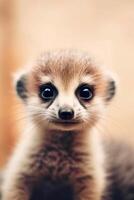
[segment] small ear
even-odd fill
[[[15,75],[15,86],[17,94],[22,100],[26,102],[27,98],[28,98],[28,94],[26,86],[27,84],[27,75],[24,73],[19,74]]]
[[[106,90],[106,102],[108,102],[112,100],[116,93],[116,80],[115,75],[111,74],[113,75],[109,74],[108,73],[107,80],[108,82]]]

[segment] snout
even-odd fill
[[[51,121],[54,126],[53,128],[66,131],[68,130],[72,131],[70,130],[75,130],[80,129],[80,126],[82,122],[76,115],[76,111],[71,107],[67,106],[63,106],[65,107],[60,107],[56,116],[56,119],[55,119]]]
[[[62,107],[64,108],[60,108],[58,114],[59,119],[64,120],[72,120],[74,117],[74,110],[72,108],[68,107]]]

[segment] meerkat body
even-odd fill
[[[133,146],[132,146],[123,140],[115,139],[110,138],[110,139],[104,141],[103,145],[103,149],[105,153],[105,161],[106,159],[105,166],[105,171],[107,175],[106,178],[106,185],[104,193],[103,200],[134,200],[134,154],[134,150]]]
[[[104,166],[105,158],[103,151],[100,133],[97,132],[96,126],[104,116],[107,105],[114,95],[115,89],[114,81],[104,70],[93,63],[88,55],[83,53],[78,53],[74,51],[62,51],[45,53],[35,62],[31,68],[17,79],[16,84],[17,93],[23,101],[26,107],[26,111],[29,115],[26,130],[23,134],[13,156],[10,161],[6,171],[5,178],[3,185],[2,200],[60,200],[101,200],[105,188],[106,182]]]

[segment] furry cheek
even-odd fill
[[[84,112],[85,121],[87,121],[87,123],[94,124],[99,120],[103,118],[102,116],[104,116],[105,112],[105,108],[106,110],[105,105],[103,99],[100,97],[95,97],[94,99],[90,104],[86,105],[86,108]]]

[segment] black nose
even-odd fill
[[[67,107],[63,108],[60,109],[58,115],[59,113],[59,118],[63,120],[69,120],[73,119],[74,115],[74,113],[73,109],[69,108],[65,108]]]

